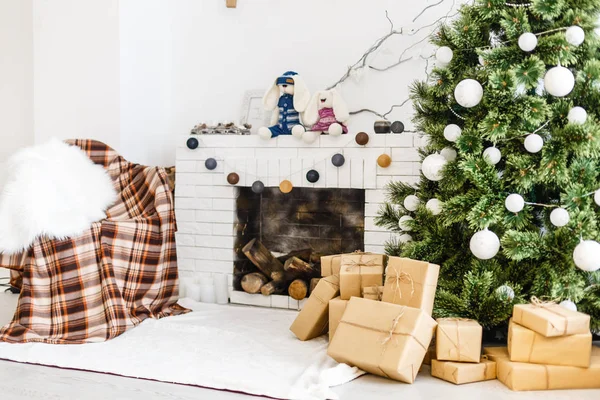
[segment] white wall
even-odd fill
[[[32,25],[32,0],[0,0],[0,164],[17,149],[23,146],[33,143],[33,48]]]
[[[91,138],[101,140],[115,148],[120,149],[120,129],[119,16],[118,0],[33,0],[34,80],[34,104],[35,142],[41,142],[51,137],[62,139],[73,138]]]
[[[398,28],[403,27],[405,32],[431,24],[450,10],[453,0],[420,0],[239,0],[237,9],[227,9],[223,0],[33,0],[35,124],[35,141],[41,141],[51,136],[97,138],[111,145],[132,161],[148,164],[170,165],[174,163],[174,139],[202,120],[239,120],[242,100],[245,91],[253,89],[265,90],[275,77],[287,70],[295,70],[302,74],[313,92],[333,83],[344,74],[348,65],[353,64],[374,41],[389,31],[385,9]],[[431,47],[425,40],[406,54],[414,59],[386,72],[366,71],[358,83],[350,79],[340,88],[352,110],[367,107],[383,112],[406,99],[410,82],[424,77],[425,61],[418,56],[431,54]],[[427,28],[412,36],[398,36],[370,58],[370,65],[385,66],[397,59],[402,49],[427,37],[434,28]],[[371,131],[375,116],[364,114],[353,118],[350,129]],[[409,123],[412,107],[408,102],[388,117]],[[428,4],[433,7],[418,15]]]

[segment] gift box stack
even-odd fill
[[[413,383],[429,349],[437,324],[431,316],[439,272],[439,266],[421,261],[370,253],[357,252],[349,254],[321,257],[322,278],[290,329],[300,340],[308,340],[325,333],[328,325],[330,343],[327,353],[337,361],[358,367],[368,372],[407,383]],[[336,281],[337,287],[325,282]]]
[[[592,347],[592,336],[589,329],[590,319],[589,315],[569,310],[551,302],[542,302],[534,298],[531,304],[515,305],[509,327],[507,347],[488,348],[484,349],[489,359],[496,360],[498,368],[498,379],[511,389],[517,391],[536,390],[600,388],[600,348]]]

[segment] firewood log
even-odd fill
[[[271,277],[272,273],[278,271],[283,271],[284,269],[282,263],[274,257],[270,251],[258,240],[254,238],[244,246],[242,250],[251,262],[268,277]]]
[[[254,294],[259,293],[262,286],[268,282],[268,278],[261,273],[256,272],[252,273],[246,275],[242,278],[241,285],[244,291],[248,293]]]
[[[284,294],[288,286],[288,282],[284,280],[274,280],[267,283],[261,287],[261,293],[266,296],[273,294]]]
[[[305,281],[300,279],[296,279],[289,285],[288,292],[289,296],[296,300],[301,300],[307,297],[308,291],[308,287]]]
[[[290,257],[285,263],[284,268],[286,272],[286,276],[291,280],[296,279],[302,279],[308,282],[311,278],[320,276],[320,271],[316,269],[313,265],[297,257]]]
[[[285,263],[289,258],[293,257],[297,257],[305,261],[311,261],[312,257],[312,253],[313,254],[311,249],[301,249],[303,250],[299,250],[293,251],[285,255],[281,256],[277,258],[280,262]]]

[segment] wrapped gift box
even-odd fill
[[[553,303],[539,303],[537,304],[520,304],[514,306],[512,319],[513,321],[546,337],[552,337],[570,335],[590,332],[590,316],[586,314],[569,310]]]
[[[437,360],[479,363],[481,358],[482,328],[480,324],[474,320],[455,318],[442,318],[437,320],[438,324],[436,334],[436,356]]]
[[[426,354],[424,359],[423,364],[427,365],[431,365],[431,361],[434,360],[436,360],[436,347],[435,343],[432,343],[429,347]]]
[[[484,348],[483,349],[483,354],[490,360],[494,361],[498,361],[502,359],[506,359],[508,358],[508,354],[507,347],[486,347]]]
[[[345,254],[341,256],[340,283],[340,297],[344,300],[349,300],[352,296],[361,297],[364,287],[381,286],[383,283],[383,277],[384,267],[387,256],[379,254],[365,253],[353,253],[351,254]]]
[[[340,275],[341,259],[342,254],[336,255],[322,256],[320,260],[321,260],[321,273],[322,277],[325,277],[333,275]]]
[[[348,304],[328,350],[328,354],[336,361],[354,366],[371,373],[408,383],[413,383],[424,358],[432,338],[437,323],[422,310],[393,304],[380,302],[356,297],[352,297]]]
[[[329,301],[339,295],[339,278],[336,274],[321,279],[313,291],[302,309],[292,324],[290,330],[301,340],[309,340],[327,333],[329,308]]]
[[[439,273],[439,266],[427,262],[397,257],[390,257],[386,271],[386,277],[382,301],[417,308],[423,309],[428,315],[432,314],[435,295]]]
[[[516,323],[511,319],[508,332],[508,350],[511,361],[554,365],[575,366],[587,368],[590,362],[592,343],[592,336],[590,332],[583,334],[577,334],[566,336],[548,338]]]
[[[372,300],[381,301],[381,300],[383,293],[384,286],[372,286],[370,287],[365,287],[363,290],[363,296],[361,297]]]
[[[461,384],[477,382],[496,379],[496,362],[487,359],[483,359],[478,363],[465,363],[450,361],[440,361],[435,359],[431,361],[431,375],[449,382],[456,384]]]
[[[344,312],[348,303],[348,300],[342,300],[339,296],[329,301],[329,337],[330,343],[333,338],[336,330],[342,318]]]
[[[510,361],[507,348],[494,348],[493,352],[497,363],[497,378],[510,389],[516,391],[543,390],[574,389],[595,389],[600,388],[600,348],[593,346],[592,351],[591,362],[589,368],[584,368],[568,366],[561,366],[514,362]],[[490,349],[487,348],[483,351],[487,353]]]

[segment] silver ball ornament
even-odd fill
[[[514,300],[515,294],[513,288],[507,285],[503,285],[498,287],[495,291],[495,292],[502,300],[506,301],[511,302]]]
[[[582,240],[575,248],[573,254],[573,259],[576,266],[582,270],[590,272],[600,269],[600,243],[593,240]]]
[[[506,207],[508,211],[512,212],[517,213],[523,210],[525,203],[523,198],[520,194],[513,193],[508,196],[505,200],[505,207]]]
[[[567,210],[563,208],[555,208],[550,214],[550,220],[553,225],[557,227],[561,227],[565,226],[569,223],[570,219],[570,218],[569,214]]]
[[[483,154],[483,158],[484,158],[486,162],[492,165],[496,165],[501,159],[501,152],[498,148],[494,147],[489,147],[484,150]]]
[[[420,202],[419,198],[415,195],[409,195],[404,199],[403,203],[404,207],[409,211],[416,211],[420,203]]]
[[[483,230],[478,232],[473,235],[470,241],[470,249],[474,256],[481,260],[485,260],[493,258],[498,252],[500,248],[500,242],[498,236],[494,232],[490,231],[487,228]]]

